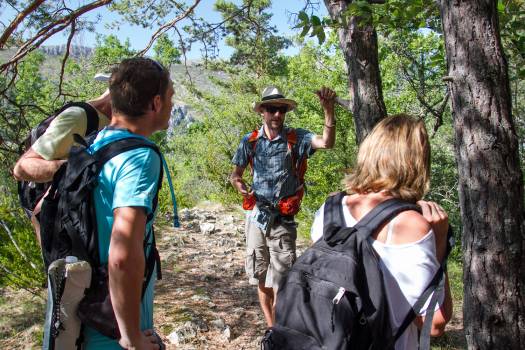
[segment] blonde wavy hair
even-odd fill
[[[344,182],[347,192],[363,194],[373,192],[388,191],[392,196],[412,202],[420,200],[429,189],[430,179],[430,147],[428,134],[423,121],[405,114],[396,114],[388,117],[379,122],[361,144],[358,152],[357,163],[352,172],[345,177]]]

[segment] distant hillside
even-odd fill
[[[66,49],[66,45],[52,45],[48,46],[43,46],[39,49],[47,55],[54,56],[63,56]],[[90,56],[94,50],[89,47],[73,45],[70,51],[70,56],[75,58],[86,57]]]
[[[213,71],[205,69],[199,61],[190,61],[186,67],[184,64],[173,64],[170,70],[171,76],[174,83],[175,92],[174,99],[174,108],[172,111],[172,119],[170,123],[170,133],[172,133],[177,129],[183,129],[196,120],[200,119],[200,115],[196,112],[190,102],[193,101],[192,94],[187,87],[191,81],[198,90],[210,93],[214,93],[216,89],[210,78],[222,80],[228,80],[227,74],[223,72]],[[52,79],[58,76],[62,57],[66,47],[65,45],[56,45],[54,46],[44,46],[39,49],[48,57],[41,68],[44,75]],[[93,48],[81,46],[72,46],[71,57],[78,59],[87,59],[93,52]],[[5,62],[15,54],[16,50],[12,48],[5,50],[0,50],[0,62]]]

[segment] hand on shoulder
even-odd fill
[[[402,212],[396,217],[394,227],[394,234],[392,242],[394,244],[404,244],[416,242],[418,241],[427,235],[432,227],[424,217],[416,211],[410,210]]]
[[[448,216],[444,209],[436,203],[431,201],[425,201],[421,200],[416,203],[421,207],[423,217],[427,220],[432,227],[436,236],[441,237],[443,236],[446,237],[448,229]]]
[[[431,225],[435,235],[436,243],[436,254],[440,262],[445,256],[448,230],[449,226],[448,219],[448,215],[441,206],[434,202],[421,200],[416,203],[421,206],[422,210],[422,215],[429,223]]]

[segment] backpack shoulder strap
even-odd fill
[[[295,129],[293,128],[288,128],[287,133],[287,142],[290,144],[295,145],[297,142],[297,133]]]
[[[158,147],[152,143],[136,137],[130,137],[111,142],[95,152],[95,157],[97,158],[99,169],[109,160],[119,154],[127,151],[139,148],[149,148],[155,151],[158,155],[160,159],[160,170],[156,193],[152,203],[153,205],[151,213],[147,217],[147,221],[149,222],[154,219],[154,214],[158,204],[158,196],[162,185],[163,171],[162,156]],[[154,267],[157,266],[157,276],[159,280],[161,278],[160,259],[158,251],[156,247],[155,236],[152,228],[149,234],[144,239],[144,248],[146,249],[150,235],[153,235],[149,253],[146,257],[146,272],[142,292],[142,297],[143,297],[148,284],[153,274]]]
[[[84,136],[90,135],[93,132],[98,130],[99,120],[98,113],[95,108],[86,102],[69,102],[60,110],[62,111],[70,107],[79,107],[85,110],[86,114],[87,121],[86,132]]]
[[[158,196],[162,183],[163,171],[161,150],[155,144],[136,137],[130,137],[114,141],[104,146],[95,152],[94,154],[98,163],[99,170],[108,161],[119,154],[128,151],[139,148],[149,148],[156,152],[160,159],[160,167],[159,178],[157,187],[157,191],[153,200],[153,206],[152,211],[148,216],[148,221],[151,221],[158,203]]]
[[[105,145],[95,152],[94,151],[94,155],[99,163],[99,165],[104,165],[107,161],[121,153],[135,149],[140,148],[149,148],[155,151],[160,157],[161,155],[160,151],[156,145],[152,142],[146,141],[141,138],[135,137],[129,137],[114,141]]]
[[[344,217],[343,208],[341,203],[343,198],[347,193],[343,191],[327,198],[324,204],[323,219],[323,235],[326,236],[327,232],[332,228],[336,227],[340,228],[346,226]]]
[[[415,204],[404,201],[396,198],[392,198],[385,201],[376,206],[368,213],[354,226],[357,230],[359,236],[364,240],[374,233],[374,231],[384,223],[403,211],[413,210],[421,212],[420,207]]]
[[[252,131],[248,138],[248,142],[251,146],[250,152],[248,154],[248,162],[250,166],[250,172],[253,177],[253,161],[257,144],[258,139],[259,135],[259,129],[258,131],[257,129]]]
[[[259,135],[259,130],[255,129],[257,130],[253,130],[251,134],[250,134],[248,138],[248,142],[251,143],[256,141]]]

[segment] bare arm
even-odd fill
[[[31,148],[27,152],[22,155],[15,165],[13,172],[15,179],[20,180],[39,182],[42,183],[51,181],[55,173],[58,169],[66,160],[46,160]]]
[[[235,166],[230,176],[230,181],[233,187],[237,189],[243,196],[247,196],[254,193],[252,192],[254,191],[250,192],[247,187],[246,184],[242,178],[245,168],[239,166]]]
[[[451,295],[450,290],[448,274],[445,274],[445,284],[444,289],[445,293],[444,300],[442,304],[439,309],[434,314],[432,321],[432,325],[430,335],[433,337],[438,337],[444,334],[446,324],[449,322],[452,316],[453,308]],[[425,318],[424,316],[417,316],[414,322],[419,329],[421,329],[423,325]]]
[[[127,349],[158,349],[153,337],[141,332],[140,325],[140,306],[145,264],[143,245],[144,236],[146,225],[146,213],[142,207],[123,207],[114,210],[114,220],[111,237],[108,263],[109,279],[109,289],[113,307],[121,334],[120,345]]]
[[[335,97],[336,95],[334,91],[326,87],[322,87],[319,91],[316,92],[319,98],[322,107],[324,111],[324,120],[323,135],[315,135],[312,139],[312,148],[317,149],[329,149],[333,147],[335,142],[335,127],[336,125],[334,109],[335,109]]]
[[[436,241],[436,256],[439,262],[443,262],[446,254],[448,227],[448,215],[436,202],[419,201],[418,203],[422,209],[422,214],[432,227]],[[445,274],[445,284],[444,288],[445,294],[443,303],[438,311],[435,312],[432,322],[431,336],[441,336],[444,332],[446,324],[449,322],[452,316],[453,310],[452,300],[450,290],[448,274]],[[422,327],[425,318],[420,316],[416,318],[415,322],[419,329]]]

